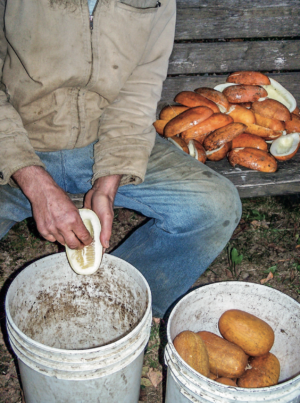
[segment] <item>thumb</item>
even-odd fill
[[[91,190],[87,192],[84,198],[84,208],[91,209],[92,209],[91,205],[92,195],[92,190]]]
[[[109,241],[111,236],[113,220],[114,215],[112,206],[110,200],[106,197],[101,197],[101,202],[97,203],[97,205],[93,209],[98,216],[101,224],[101,226],[100,241],[103,247],[107,249],[109,246]]]
[[[101,224],[101,228],[100,241],[103,247],[107,249],[108,247],[109,249],[109,241],[111,237],[112,228],[113,216],[110,215],[112,214],[101,214],[100,219]]]

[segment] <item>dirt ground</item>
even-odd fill
[[[247,199],[243,199],[243,215],[239,224],[226,248],[199,279],[194,286],[204,285],[216,282],[234,280],[263,284],[267,287],[272,287],[286,294],[299,301],[300,295],[300,195]],[[2,332],[0,334],[0,403],[19,403],[24,401],[22,395],[15,358],[9,346],[5,325],[5,318],[4,301],[8,286],[19,271],[31,262],[44,256],[62,251],[62,247],[44,240],[38,235],[33,220],[29,219],[14,226],[0,243],[0,319]],[[166,322],[154,319],[149,343],[145,358],[141,383],[140,402],[155,403],[163,403],[166,375],[163,363],[163,352],[166,341]],[[137,226],[142,224],[145,218],[132,211],[123,209],[115,211],[115,215],[110,250],[120,243]]]

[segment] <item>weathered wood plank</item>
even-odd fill
[[[265,5],[264,1],[258,8],[257,2],[246,2],[238,1],[229,3],[224,1],[223,6],[215,7],[211,2],[206,5],[201,4],[192,7],[188,7],[188,2],[183,4],[185,4],[185,8],[178,7],[175,37],[176,40],[235,38],[287,37],[299,36],[300,16],[300,8],[299,1],[289,1]]]
[[[242,70],[252,70],[264,72],[280,70],[300,70],[300,40],[289,40],[287,41],[252,41],[230,42],[206,43],[175,43],[169,63],[168,74],[189,74],[212,73],[223,73]]]
[[[207,165],[230,180],[237,188],[241,197],[250,197],[276,195],[283,194],[296,193],[300,192],[300,152],[293,159],[283,162],[278,162],[278,170],[274,173],[264,173],[250,170],[240,166],[232,167],[226,159],[216,162],[208,161]]]
[[[161,109],[161,108],[167,104],[174,104],[174,97],[180,92],[185,90],[189,90],[193,91],[196,87],[210,87],[212,88],[218,84],[225,82],[227,75],[222,75],[210,76],[185,76],[171,77],[167,78],[164,84],[163,89],[161,100],[158,106],[158,113]],[[294,96],[296,100],[298,105],[300,105],[300,73],[295,73],[269,74],[269,76],[275,79],[287,89]]]
[[[77,208],[82,208],[83,206],[84,194],[72,194],[68,193],[68,195],[73,202]]]
[[[282,0],[276,3],[274,0],[264,0],[263,2],[260,0],[226,0],[226,2],[223,0],[177,0],[177,8],[192,8],[199,7],[217,9],[224,9],[224,7],[231,10],[235,9],[239,9],[272,8],[276,8],[291,7],[295,8],[299,7],[299,0]]]

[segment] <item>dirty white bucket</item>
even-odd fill
[[[300,403],[300,305],[293,299],[278,291],[265,286],[250,283],[236,282],[223,282],[202,287],[188,294],[175,306],[169,318],[167,330],[168,344],[165,350],[165,361],[168,367],[166,398],[166,403],[202,403],[207,402],[214,403],[245,402]],[[272,351],[280,361],[281,367],[280,384],[271,387],[255,389],[237,388],[223,385],[209,379],[196,372],[183,361],[176,351],[172,342],[179,333],[185,330],[197,332],[203,330],[212,332],[220,336],[218,328],[218,321],[223,312],[229,309],[240,309],[255,315],[269,323],[275,332],[275,342]]]
[[[74,273],[67,261],[65,252],[44,258],[30,265],[17,276],[10,286],[6,299],[7,328],[10,342],[18,360],[26,403],[138,403],[144,350],[149,338],[151,323],[151,293],[145,278],[131,265],[113,256],[105,255],[98,271],[90,276],[80,276]]]

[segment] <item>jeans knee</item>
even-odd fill
[[[241,219],[242,211],[242,206],[240,198],[237,190],[233,183],[226,178],[222,178],[222,180],[218,183],[214,193],[214,211],[215,220],[221,228],[227,228],[233,232],[236,227]]]
[[[240,220],[242,212],[242,207],[240,198],[236,187],[227,179],[218,175],[214,180],[210,182],[205,191],[201,189],[194,195],[193,210],[187,212],[191,219],[198,227],[205,228],[215,228],[215,230],[229,232],[233,232]]]
[[[216,174],[214,178],[212,178],[208,181],[192,181],[180,191],[174,193],[174,197],[168,201],[168,207],[163,225],[164,229],[172,233],[180,233],[196,231],[200,229],[204,230],[213,227],[219,226],[222,228],[226,228],[226,232],[234,230],[240,220],[241,214],[241,202],[236,188],[230,181]]]

